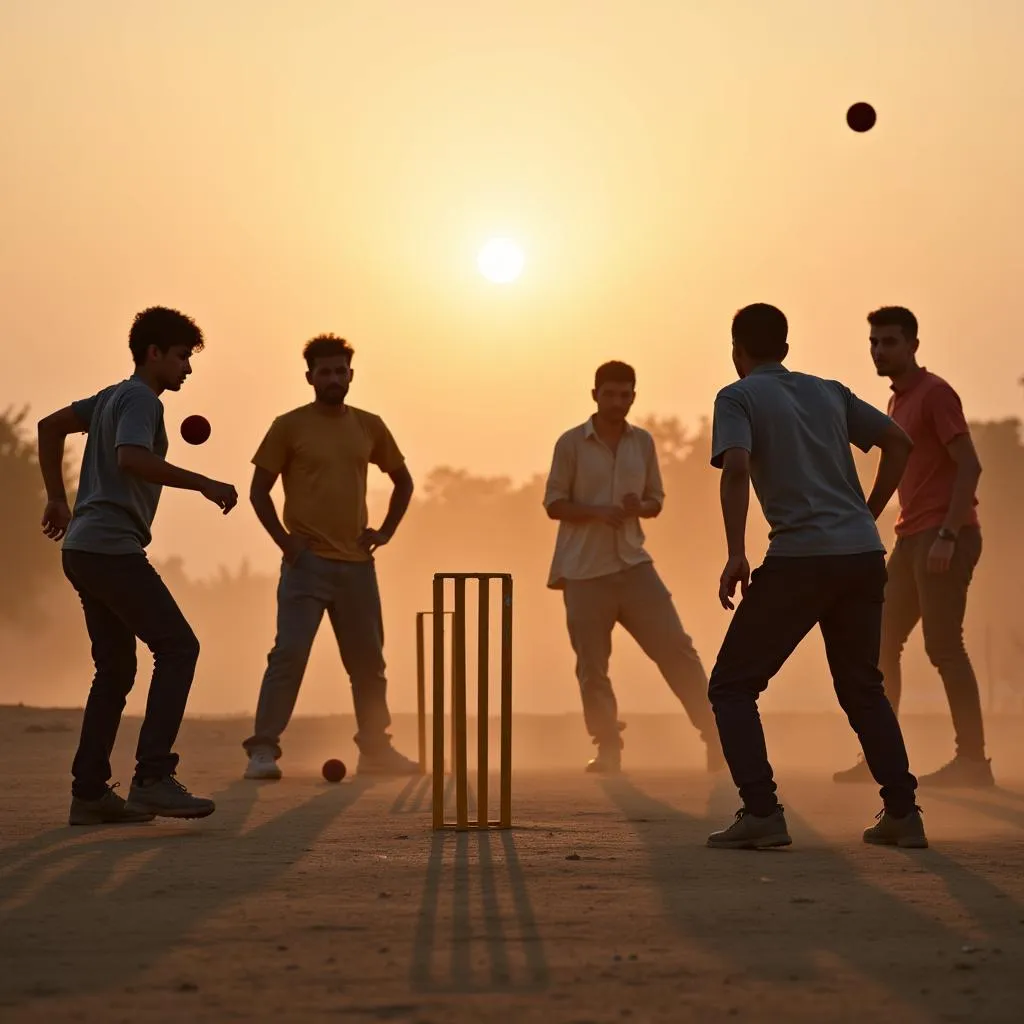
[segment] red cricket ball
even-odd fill
[[[870,104],[865,102],[857,102],[849,107],[846,116],[848,126],[854,131],[861,133],[868,131],[875,125],[877,118],[876,112]]]
[[[188,443],[194,445],[200,445],[207,441],[211,434],[211,426],[208,420],[202,416],[197,414],[186,417],[181,423],[180,432],[183,439]]]

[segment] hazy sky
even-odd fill
[[[1014,0],[691,0],[460,2],[187,0],[165,3],[0,0],[0,123],[2,406],[27,402],[42,413],[128,373],[127,330],[134,312],[150,303],[171,304],[193,314],[209,338],[185,391],[166,400],[171,437],[184,414],[203,411],[215,425],[212,441],[200,450],[172,441],[171,459],[248,488],[249,457],[273,416],[307,399],[299,351],[307,336],[330,329],[357,347],[353,402],[384,414],[419,477],[441,462],[518,478],[546,467],[553,437],[588,413],[591,372],[605,358],[625,358],[639,370],[638,416],[651,411],[696,421],[731,374],[727,324],[736,307],[754,300],[777,302],[791,318],[794,366],[842,378],[879,405],[887,395],[867,359],[864,314],[879,303],[907,303],[921,317],[924,363],[953,379],[975,418],[1021,413],[1023,236],[1024,5]],[[226,521],[194,495],[167,494],[152,553],[183,552],[193,573],[247,555],[262,566],[276,557],[246,505]],[[476,273],[475,254],[489,236],[517,236],[527,253],[526,272],[514,285],[491,286]],[[877,105],[879,124],[866,136],[848,131],[843,111],[857,99]]]

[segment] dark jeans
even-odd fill
[[[255,719],[254,735],[243,744],[250,753],[265,749],[280,757],[279,742],[293,712],[311,650],[325,611],[329,617],[343,663],[351,681],[358,733],[355,740],[363,751],[385,745],[391,720],[387,705],[381,605],[374,563],[327,560],[306,550],[292,566],[283,562],[278,589],[277,635],[262,682]]]
[[[881,552],[846,556],[792,558],[770,557],[753,573],[747,594],[738,606],[711,675],[709,692],[728,765],[745,807],[755,815],[768,815],[777,807],[776,790],[757,707],[757,698],[809,631],[819,624],[837,697],[861,743],[869,769],[879,786],[886,809],[900,817],[914,808],[917,781],[911,774],[901,729],[886,695],[878,665],[883,599],[886,576],[884,557]]]
[[[963,627],[969,586],[982,549],[981,533],[977,527],[964,528],[958,536],[950,568],[944,573],[929,572],[927,568],[928,553],[937,536],[937,528],[898,538],[889,560],[883,620],[880,665],[890,703],[898,711],[902,688],[900,658],[907,639],[920,620],[926,652],[944,684],[955,732],[958,755],[981,759],[985,756],[984,731],[978,683],[963,641]]]
[[[144,555],[107,555],[66,549],[62,554],[63,570],[81,598],[95,666],[94,678],[84,712],[80,742],[72,767],[74,795],[90,800],[101,796],[111,777],[110,759],[127,696],[134,684],[136,672],[136,637],[144,641],[154,655],[154,668],[136,754],[135,781],[164,777],[175,772],[179,759],[172,749],[180,729],[199,654],[199,642],[163,581]]]

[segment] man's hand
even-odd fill
[[[636,493],[629,493],[623,497],[623,509],[629,516],[638,517],[642,510],[642,499]]]
[[[929,551],[927,561],[927,570],[932,573],[943,573],[948,572],[955,549],[955,541],[947,539],[937,538],[932,545]]]
[[[202,495],[222,509],[225,515],[234,508],[238,500],[238,495],[234,486],[229,484],[212,480],[207,480],[199,491]]]
[[[625,509],[618,506],[598,506],[592,509],[593,518],[614,529],[620,527],[628,517]]]
[[[287,534],[281,546],[282,551],[285,562],[289,565],[294,565],[303,552],[308,549],[308,542],[306,538],[296,534]]]
[[[46,504],[41,523],[45,537],[58,542],[64,537],[72,517],[71,511],[66,501],[56,501],[50,500]]]
[[[379,547],[387,544],[391,538],[388,534],[382,531],[368,528],[363,531],[358,540],[359,545],[370,555]]]
[[[735,606],[733,600],[737,584],[740,586],[741,595],[745,596],[749,585],[750,569],[748,561],[743,554],[729,557],[720,579],[719,598],[724,609],[733,610]]]

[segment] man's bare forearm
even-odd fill
[[[410,504],[414,489],[411,482],[403,482],[395,484],[390,498],[387,512],[380,531],[389,537],[393,536],[404,517]]]
[[[67,504],[67,496],[63,470],[65,443],[65,434],[61,431],[54,431],[39,425],[37,437],[37,458],[44,484],[48,501]]]
[[[876,521],[881,516],[897,488],[905,470],[911,449],[909,445],[896,445],[882,449],[874,483],[867,500],[868,507]]]
[[[882,515],[898,485],[906,465],[906,456],[901,458],[899,453],[891,451],[882,451],[872,490],[867,499],[867,505],[876,521]]]
[[[278,514],[271,493],[258,491],[250,493],[250,502],[260,523],[277,546],[283,549],[289,535],[282,524]]]
[[[720,498],[729,556],[743,556],[745,552],[745,535],[749,501],[749,472],[725,469],[722,473],[720,485]]]
[[[959,531],[967,521],[974,506],[974,501],[981,472],[980,464],[969,462],[957,463],[950,502],[942,528],[955,532]]]
[[[149,450],[139,447],[132,447],[130,452],[120,449],[118,455],[119,468],[148,482],[183,490],[200,491],[210,483],[209,479],[201,475],[173,465]]]
[[[550,518],[557,520],[565,520],[571,522],[586,522],[598,518],[598,506],[591,506],[569,501],[565,499],[559,499],[549,505],[547,511]]]

